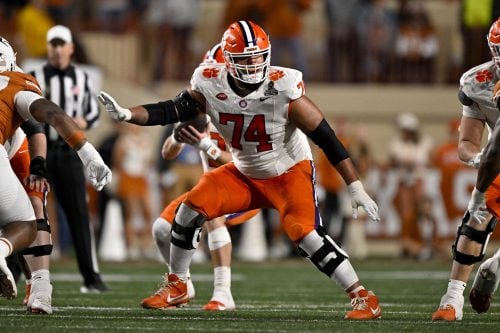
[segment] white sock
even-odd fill
[[[234,303],[231,292],[231,268],[227,266],[220,266],[214,268],[214,290],[212,300],[216,300],[221,302],[227,306],[231,306]]]
[[[49,282],[50,284],[50,273],[48,269],[42,269],[32,272],[31,284],[32,283],[36,283],[38,281],[45,280]]]
[[[464,292],[466,285],[466,283],[462,281],[458,280],[450,279],[448,285],[447,294],[452,295],[462,296]]]
[[[11,242],[7,239],[3,237],[0,237],[0,257],[4,257],[4,258],[8,256],[12,253],[12,246]]]
[[[359,281],[359,279],[356,273],[349,260],[345,258],[335,270],[331,277],[344,291],[350,287],[354,284]]]
[[[196,249],[188,250],[179,247],[171,243],[170,254],[170,274],[174,274],[183,280],[187,280],[187,272],[188,272],[192,257]]]

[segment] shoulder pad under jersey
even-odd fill
[[[281,93],[285,93],[291,100],[296,99],[300,97],[305,94],[305,87],[303,81],[302,74],[300,71],[290,68],[274,66],[270,68],[268,76],[268,84],[272,83],[273,89]]]
[[[466,95],[464,91],[460,89],[458,93],[458,98],[462,105],[466,106],[470,106],[473,104],[473,100]]]
[[[460,80],[460,90],[470,99],[477,101],[478,99],[482,100],[491,96],[494,84],[498,79],[496,71],[498,70],[492,61],[487,62],[472,68],[463,74]]]

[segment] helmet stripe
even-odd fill
[[[217,44],[210,49],[208,55],[208,59],[216,59],[216,56],[217,52],[221,47],[220,43],[218,44]]]
[[[245,39],[245,44],[247,47],[251,47],[256,46],[256,44],[254,32],[251,26],[248,21],[239,21],[238,23],[243,33],[244,41]]]

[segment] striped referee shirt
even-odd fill
[[[65,70],[60,70],[48,64],[29,73],[36,78],[46,98],[50,100],[62,108],[70,118],[81,117],[87,121],[87,128],[91,128],[97,125],[99,117],[99,109],[96,97],[92,83],[87,73],[73,65],[68,66]],[[64,141],[58,134],[53,127],[46,124],[45,130],[48,140],[48,145],[51,146],[56,142],[63,143]]]

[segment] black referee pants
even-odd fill
[[[88,208],[86,197],[86,180],[82,163],[75,151],[71,149],[65,144],[55,144],[48,149],[47,156],[47,166],[49,175],[49,179],[57,198],[66,216],[71,234],[78,264],[79,270],[84,279],[84,284],[87,286],[94,283],[102,282],[99,274],[95,248],[90,226]]]

